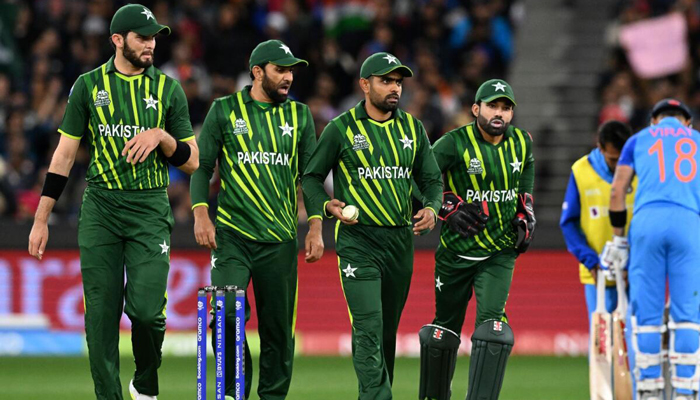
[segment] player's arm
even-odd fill
[[[585,265],[587,269],[591,270],[599,264],[599,255],[588,244],[587,240],[580,228],[580,199],[578,187],[573,173],[571,173],[565,195],[559,224],[567,246],[568,251],[574,255],[578,261]]]
[[[413,176],[418,187],[423,196],[423,204],[424,208],[418,211],[414,217],[418,221],[414,224],[413,231],[415,235],[421,234],[421,231],[434,229],[437,219],[437,210],[439,210],[442,204],[442,193],[443,189],[442,174],[434,155],[422,123],[417,120],[418,131],[416,137],[417,141],[416,158],[413,167]]]
[[[169,163],[186,173],[191,175],[199,166],[199,152],[189,117],[188,105],[184,92],[179,84],[174,84],[170,94],[171,102],[166,113],[165,130],[158,127],[149,129],[136,135],[125,144],[121,155],[127,157],[126,162],[134,164],[145,161],[152,151],[157,147],[163,152]]]
[[[514,219],[511,221],[516,230],[517,236],[515,248],[518,253],[522,253],[526,252],[533,239],[536,226],[536,220],[534,212],[534,198],[532,194],[534,189],[535,164],[532,149],[532,137],[528,132],[518,131],[518,135],[522,135],[526,142],[526,151],[525,160],[523,160],[523,169],[519,179],[519,186],[516,215]]]
[[[45,180],[41,198],[36,212],[33,226],[29,238],[28,250],[30,255],[42,259],[48,239],[48,219],[68,180],[69,173],[74,163],[82,136],[89,122],[89,110],[86,104],[89,99],[87,88],[81,75],[76,81],[70,91],[62,122],[58,130],[61,135],[58,145],[53,155]]]
[[[616,168],[611,187],[611,195],[609,212],[615,236],[624,236],[624,231],[627,220],[626,204],[625,199],[634,177],[634,150],[636,146],[637,135],[630,138],[624,145]]]
[[[222,124],[221,113],[218,101],[214,101],[206,117],[197,141],[200,150],[198,156],[199,167],[193,174],[190,180],[190,194],[195,221],[194,226],[194,233],[196,241],[199,245],[212,249],[216,249],[215,228],[208,214],[209,183],[214,171],[219,153],[223,147]]]
[[[342,216],[342,208],[345,207],[345,203],[328,195],[325,190],[323,184],[330,170],[338,163],[341,152],[341,146],[340,131],[336,124],[335,120],[328,123],[320,137],[318,143],[311,156],[302,178],[302,187],[307,205],[307,212],[310,222],[314,219],[322,219],[323,215],[329,217],[333,216],[337,218],[342,222],[348,224],[356,224],[357,220],[350,220]]]
[[[317,144],[314,120],[312,115],[308,107],[304,107],[304,115],[305,123],[304,128],[301,133],[298,152],[299,156],[298,171],[299,176],[303,176],[310,159]],[[311,263],[319,260],[323,254],[324,248],[324,243],[322,237],[322,219],[318,217],[308,217],[309,230],[305,240],[305,261]],[[306,192],[302,191],[305,207],[310,201],[307,196]]]
[[[35,257],[41,260],[49,237],[48,224],[48,219],[54,207],[68,180],[68,176],[73,165],[81,140],[62,135],[52,158],[45,180],[44,187],[37,210],[35,214],[34,223],[30,233],[28,250],[30,255]]]

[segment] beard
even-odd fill
[[[124,40],[124,44],[123,53],[124,58],[137,68],[146,68],[150,67],[153,63],[154,54],[153,52],[145,53],[147,54],[151,54],[151,58],[149,60],[143,61],[139,57],[144,54],[142,51],[141,55],[136,54],[135,50],[129,46],[126,40]]]
[[[503,119],[499,118],[492,118],[491,120],[487,120],[486,118],[481,115],[477,116],[477,123],[482,130],[491,136],[500,136],[504,134],[509,127],[509,123],[506,123]],[[490,124],[494,121],[501,121],[502,125],[500,127],[496,127]]]
[[[276,84],[264,74],[262,84],[262,88],[266,95],[275,103],[281,103],[287,100],[288,96],[288,93],[280,93],[278,89],[283,88],[289,89],[291,85],[288,81],[284,80],[277,84]]]
[[[400,96],[395,94],[388,95],[382,99],[377,95],[375,94],[370,96],[370,101],[372,105],[381,111],[385,113],[391,112],[395,111],[398,107]],[[391,102],[392,99],[396,99],[396,102]]]

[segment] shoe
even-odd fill
[[[140,394],[136,389],[133,384],[133,379],[132,379],[129,384],[129,390],[132,400],[157,400],[156,396],[147,396],[149,395]]]
[[[662,391],[658,390],[653,390],[655,391],[644,391],[640,392],[639,400],[664,400],[663,394]]]

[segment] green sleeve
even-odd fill
[[[303,177],[304,172],[309,164],[310,159],[317,144],[314,120],[309,108],[305,105],[305,119],[305,125],[302,131],[298,149],[299,159],[298,171],[299,175]],[[305,206],[311,203],[305,191],[302,191]],[[312,214],[308,214],[308,218],[312,216]]]
[[[302,180],[302,188],[304,193],[309,219],[314,218],[321,218],[325,213],[325,203],[331,199],[324,189],[324,182],[329,172],[338,162],[341,148],[340,133],[332,120],[324,129],[306,167]]]
[[[420,120],[418,124],[419,128],[418,137],[419,142],[416,157],[413,168],[413,176],[418,187],[422,194],[424,207],[432,209],[436,216],[442,204],[442,193],[443,189],[442,174],[434,155],[425,130]]]
[[[527,133],[527,138],[530,139],[527,143],[526,152],[526,159],[524,163],[523,171],[520,177],[519,184],[519,193],[528,193],[532,194],[534,190],[534,186],[535,166],[534,158],[532,150],[533,144],[531,137],[529,133]]]
[[[81,75],[76,81],[70,91],[63,119],[58,130],[62,135],[76,139],[81,139],[89,123],[89,107],[87,102],[89,98],[86,85]]]
[[[433,152],[438,165],[440,169],[443,173],[453,167],[459,157],[456,153],[456,147],[454,139],[451,135],[445,134],[433,144]]]
[[[215,101],[212,105],[205,119],[197,142],[199,150],[199,167],[191,177],[190,184],[190,192],[193,208],[200,205],[207,205],[209,196],[209,183],[214,171],[219,153],[223,146],[223,139],[221,126],[219,122],[220,112],[219,102]]]
[[[176,139],[180,141],[187,141],[195,138],[190,120],[187,100],[184,92],[179,83],[175,82],[171,95],[171,99],[169,107],[167,111],[165,123],[165,130]]]

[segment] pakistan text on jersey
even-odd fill
[[[275,165],[290,166],[290,154],[274,152],[237,152],[238,164],[252,164]]]
[[[377,167],[369,167],[365,168],[361,167],[357,169],[359,177],[362,179],[410,179],[411,175],[411,171],[408,167],[392,166],[381,166]]]
[[[128,138],[146,130],[150,128],[140,126],[132,125],[113,124],[109,125],[99,124],[98,127],[100,136],[111,137],[121,137]]]
[[[506,202],[512,201],[517,198],[517,193],[515,189],[505,190],[491,190],[477,191],[470,189],[466,193],[465,199],[468,201]]]

